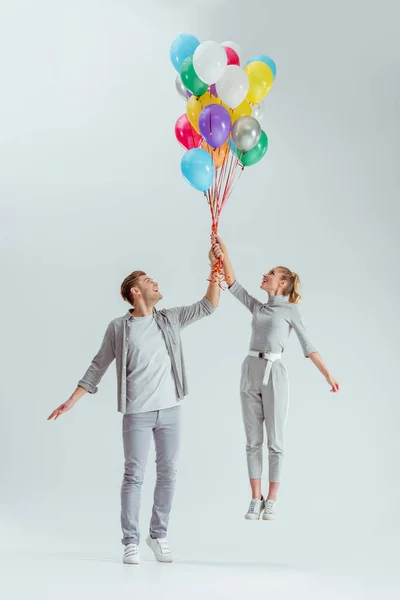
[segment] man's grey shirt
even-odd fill
[[[116,364],[118,388],[118,411],[125,414],[127,403],[126,390],[128,345],[129,341],[128,328],[128,322],[133,319],[130,310],[124,316],[113,320],[108,326],[101,346],[85,374],[77,384],[94,395],[98,390],[98,385],[112,361],[116,359]],[[187,378],[180,333],[182,329],[206,316],[211,315],[216,309],[205,296],[200,301],[188,306],[177,307],[169,309],[158,310],[154,309],[153,314],[157,324],[162,332],[171,362],[176,389],[177,397],[181,399],[188,394]]]

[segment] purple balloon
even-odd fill
[[[217,98],[219,97],[216,89],[216,84],[212,84],[210,87],[210,93]]]
[[[231,130],[231,119],[229,113],[222,105],[214,104],[210,104],[202,110],[199,116],[199,131],[209,146],[217,148],[223,145],[229,137]]]
[[[192,94],[188,89],[187,91],[187,98],[189,99],[192,95]]]

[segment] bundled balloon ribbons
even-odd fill
[[[213,41],[201,42],[191,34],[180,34],[171,45],[170,52],[171,61],[178,72],[175,81],[177,91],[187,103],[186,112],[176,120],[175,134],[178,141],[186,150],[181,163],[181,171],[187,182],[206,196],[212,215],[212,233],[217,234],[221,211],[230,196],[235,183],[245,168],[259,162],[264,156],[268,147],[268,138],[261,126],[265,109],[263,101],[271,88],[276,76],[276,66],[271,58],[262,54],[252,57],[242,69],[240,47],[234,42],[217,43]],[[214,265],[212,275],[221,285],[223,281],[223,266],[221,261]]]

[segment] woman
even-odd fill
[[[247,461],[252,497],[245,519],[258,520],[263,512],[263,520],[273,520],[276,516],[276,497],[281,477],[284,449],[283,433],[288,411],[288,379],[286,367],[282,360],[282,355],[292,328],[296,333],[305,356],[310,359],[323,375],[334,393],[339,391],[339,384],[330,374],[321,357],[309,338],[298,309],[300,281],[298,275],[285,267],[276,267],[263,276],[261,287],[269,296],[267,303],[263,303],[250,295],[237,281],[229,257],[227,249],[221,238],[213,235],[213,250],[216,257],[223,260],[225,279],[232,294],[253,313],[250,350],[243,364],[240,385],[242,413],[245,428]],[[263,429],[264,421],[267,431],[269,458],[269,491],[266,501],[261,492]]]

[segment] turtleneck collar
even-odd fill
[[[289,297],[287,296],[280,295],[276,295],[274,296],[269,296],[268,299],[267,305],[270,306],[274,306],[276,305],[288,303]]]

